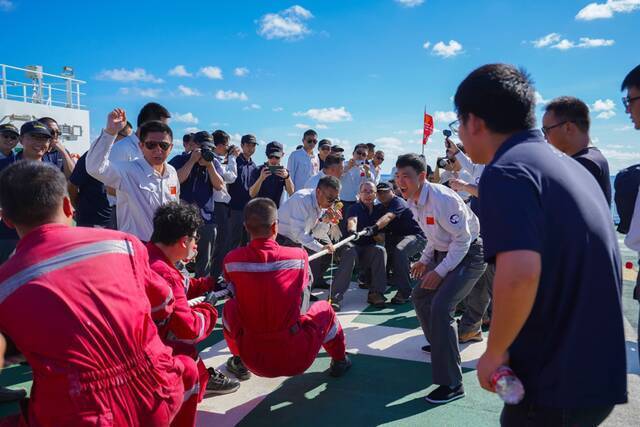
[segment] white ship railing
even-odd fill
[[[0,63],[0,99],[14,100],[29,103],[33,103],[77,109],[86,109],[85,105],[81,104],[81,97],[87,94],[80,91],[80,86],[87,82],[67,76],[46,73],[39,69],[21,68]],[[18,80],[21,76],[23,80]],[[46,77],[48,81],[44,82]]]

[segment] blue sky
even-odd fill
[[[436,117],[436,128],[443,129],[454,114],[451,98],[459,82],[475,67],[490,62],[506,62],[525,67],[533,76],[542,102],[561,95],[576,95],[592,106],[592,138],[610,160],[612,171],[640,161],[640,133],[634,132],[621,104],[620,80],[639,62],[640,0],[530,1],[483,0],[458,2],[440,0],[316,1],[191,1],[173,2],[112,0],[108,2],[0,0],[4,48],[0,62],[18,66],[41,63],[46,71],[56,73],[66,64],[74,67],[77,77],[87,81],[85,102],[91,111],[91,134],[99,132],[108,111],[116,105],[125,108],[134,119],[139,108],[151,99],[160,102],[175,114],[171,124],[178,137],[188,129],[224,129],[235,136],[253,132],[261,141],[279,140],[291,152],[308,125],[321,135],[349,148],[360,142],[374,142],[387,152],[386,172],[397,154],[420,149],[423,106]],[[431,164],[443,150],[441,135],[431,138],[426,150]],[[259,147],[257,161],[265,159]]]

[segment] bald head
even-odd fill
[[[277,222],[277,208],[275,204],[271,199],[265,198],[255,198],[246,205],[244,211],[244,224],[252,239],[261,238],[268,238],[274,236],[277,232],[275,226]]]

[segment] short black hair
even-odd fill
[[[308,129],[310,130],[305,131],[303,135],[303,139],[307,137],[308,136],[316,136],[318,135],[316,131],[312,129]]]
[[[244,225],[252,237],[265,237],[271,234],[271,227],[277,219],[277,208],[273,200],[266,198],[255,198],[248,202],[244,209]]]
[[[190,142],[192,139],[194,134],[192,133],[186,133],[188,134],[184,134],[183,137],[182,142],[183,140],[183,144],[186,143]]]
[[[366,145],[369,150],[371,151],[375,151],[375,149],[376,145],[372,143],[367,143]]]
[[[215,130],[212,134],[213,140],[215,145],[225,144],[229,142],[230,138],[229,134],[226,132],[222,130]]]
[[[137,127],[139,128],[145,123],[151,121],[159,121],[171,118],[171,115],[167,109],[163,106],[158,103],[154,102],[150,102],[145,105],[140,111],[137,118]]]
[[[339,164],[343,163],[343,157],[339,155],[333,154],[328,154],[324,162],[324,167],[325,169],[335,165],[339,165]]]
[[[46,116],[38,119],[36,120],[48,126],[49,128],[49,124],[54,123],[57,125],[58,123],[56,120],[51,117]]]
[[[53,219],[62,202],[63,198],[68,195],[66,178],[59,169],[48,163],[36,161],[18,161],[5,169],[0,175],[0,204],[3,216],[12,222],[16,224],[32,227],[42,225]]]
[[[181,203],[173,201],[159,207],[154,214],[153,223],[154,227],[150,242],[168,245],[176,244],[183,236],[194,236],[203,222],[199,210],[196,205]]]
[[[337,191],[340,191],[340,182],[336,177],[330,176],[323,176],[319,181],[317,185],[317,188],[322,189],[333,189]]]
[[[455,108],[463,123],[470,113],[484,120],[488,129],[497,133],[508,133],[531,129],[536,125],[535,110],[535,89],[529,76],[525,71],[508,64],[488,64],[478,68],[466,77],[458,87],[454,99]]]
[[[173,139],[173,133],[170,127],[166,124],[160,121],[149,121],[142,124],[139,129],[139,133],[140,141],[143,142],[145,141],[147,135],[152,132],[161,132],[168,133],[172,141]]]
[[[132,125],[130,121],[127,121],[125,127],[125,129],[130,128],[128,129],[132,129]]]
[[[296,150],[302,149],[303,147],[303,145],[298,145],[296,148]]]
[[[640,65],[638,65],[629,72],[623,81],[621,87],[621,91],[634,87],[640,89]]]
[[[356,144],[354,148],[353,153],[355,153],[358,149],[363,148],[368,150],[368,148],[367,144],[363,143],[358,143],[360,144]]]
[[[425,162],[420,156],[414,153],[409,153],[401,155],[397,158],[396,164],[396,168],[399,169],[405,167],[411,167],[418,174],[426,171],[426,167]]]
[[[587,133],[589,131],[590,123],[589,108],[585,103],[576,97],[568,96],[563,96],[554,99],[546,105],[545,112],[552,112],[558,120],[572,122],[583,132]]]

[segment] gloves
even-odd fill
[[[346,237],[354,237],[353,241],[359,240],[360,236],[357,231],[352,230],[348,230],[347,232],[348,236]]]
[[[363,231],[364,231],[364,236],[369,237],[371,237],[375,235],[379,230],[379,228],[377,224],[376,225],[365,227]]]
[[[214,291],[210,291],[204,295],[204,299],[205,298],[203,302],[204,303],[210,304],[211,306],[215,306],[218,301],[218,299]]]

